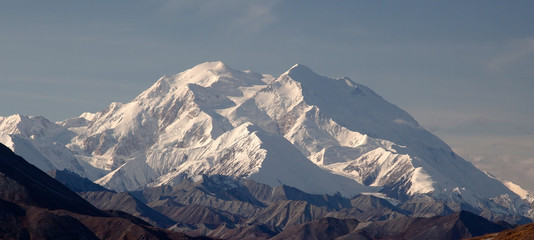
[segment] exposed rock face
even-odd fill
[[[155,226],[163,228],[167,228],[177,223],[163,214],[147,206],[127,192],[120,193],[116,193],[108,191],[92,191],[90,192],[81,192],[80,195],[89,202],[100,209],[109,210],[117,210],[125,212],[142,219]]]
[[[448,216],[428,218],[404,217],[385,221],[369,223],[361,223],[352,219],[343,219],[325,218],[287,228],[272,239],[378,239],[461,239],[503,229],[504,227],[468,212],[458,212]]]
[[[414,216],[426,213],[425,209],[434,208],[435,202],[419,202],[416,208],[403,209],[395,206],[388,200],[370,195],[359,195],[350,199],[339,196],[309,194],[288,186],[273,187],[252,181],[223,176],[199,176],[192,179],[187,179],[172,187],[157,187],[130,193],[146,202],[146,204],[177,222],[171,229],[195,236],[206,236],[227,239],[267,239],[273,237],[277,239],[332,239],[336,238],[355,239],[398,239],[406,236],[415,239],[454,239],[475,236],[504,229],[509,226],[496,224],[469,212],[452,212],[443,216],[427,218]]]
[[[211,176],[201,175],[184,181],[174,186],[163,186],[144,189],[143,191],[117,193],[108,191],[80,192],[82,196],[102,209],[116,209],[104,213],[127,220],[137,225],[147,226],[151,223],[161,226],[172,226],[168,229],[194,236],[206,236],[222,239],[396,239],[456,239],[481,235],[505,229],[511,226],[494,223],[469,212],[442,212],[444,216],[426,218],[416,216],[429,214],[429,209],[444,209],[445,205],[430,198],[401,203],[370,195],[359,195],[349,199],[339,195],[322,195],[305,193],[295,188],[283,185],[273,188],[268,185],[245,179],[215,175]],[[17,222],[16,216],[21,214],[17,206],[6,205],[6,222]],[[78,221],[92,231],[91,225],[86,218],[74,217],[74,222]],[[42,218],[61,219],[51,215]],[[23,234],[16,230],[12,234]]]
[[[350,233],[358,226],[359,222],[353,219],[320,218],[322,219],[313,221],[303,224],[291,227],[285,230],[281,233],[272,238],[273,240],[292,239],[333,239],[344,236]]]

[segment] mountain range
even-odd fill
[[[273,188],[281,185],[298,189],[313,194],[339,195],[348,198],[363,195],[371,195],[424,216],[445,215],[466,210],[492,220],[505,220],[513,223],[530,221],[533,213],[529,203],[499,180],[481,171],[452,151],[448,145],[422,127],[407,112],[388,102],[369,88],[348,78],[330,78],[319,75],[307,67],[297,64],[277,77],[248,71],[235,70],[221,62],[207,62],[175,75],[165,76],[128,103],[112,103],[104,110],[57,122],[51,122],[44,117],[15,115],[0,118],[0,142],[43,171],[66,169],[116,192],[134,191],[186,184],[188,179],[202,180],[206,176],[226,176],[254,181]],[[243,217],[242,213],[219,216],[232,219]],[[235,187],[230,180],[228,189]],[[92,198],[107,198],[103,195]]]
[[[444,212],[440,216],[424,217],[420,216],[428,213],[427,209],[412,207],[415,202],[395,206],[387,200],[369,195],[358,195],[349,199],[340,195],[310,194],[289,186],[283,185],[273,188],[268,185],[245,179],[219,175],[203,175],[185,180],[173,186],[151,187],[136,191],[119,193],[95,189],[85,184],[88,181],[66,170],[54,172],[57,180],[70,185],[72,189],[83,189],[83,185],[93,190],[79,191],[78,194],[94,205],[102,209],[110,209],[123,211],[154,225],[184,233],[191,236],[205,236],[218,239],[400,239],[461,239],[510,229],[510,225],[502,222],[495,223],[467,211],[453,212]]]
[[[447,215],[428,218],[404,216],[409,211],[400,209],[383,199],[368,195],[358,195],[351,199],[336,195],[314,195],[283,185],[275,188],[249,180],[220,175],[202,176],[184,180],[173,187],[165,186],[147,188],[142,191],[117,193],[98,186],[68,170],[55,170],[49,173],[55,180],[0,144],[0,239],[221,239],[429,239],[456,239],[481,235],[509,229],[510,225],[494,223],[474,214],[463,211]],[[152,226],[159,225],[169,230]],[[78,194],[69,189],[77,189]]]

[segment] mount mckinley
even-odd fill
[[[426,204],[439,203],[453,211],[468,210],[493,220],[519,221],[533,216],[530,204],[494,177],[484,173],[454,153],[448,145],[424,129],[406,112],[385,100],[370,89],[347,78],[333,79],[318,75],[304,65],[296,65],[278,77],[247,71],[234,70],[221,62],[207,62],[179,74],[161,77],[155,84],[128,103],[112,103],[102,112],[83,114],[79,117],[53,123],[42,117],[14,115],[0,118],[0,142],[42,170],[67,169],[114,191],[129,191],[152,187],[178,184],[188,178],[196,179],[204,175],[225,175],[248,179],[273,186],[283,184],[316,194],[339,194],[350,197],[362,193],[378,196],[396,204],[415,200]]]

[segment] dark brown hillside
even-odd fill
[[[530,240],[534,239],[534,223],[532,223],[528,224],[522,225],[512,229],[496,233],[484,235],[479,237],[472,238],[471,240],[526,240]]]
[[[30,164],[21,157],[14,154],[10,149],[5,146],[0,144],[0,186],[3,186],[0,190],[0,198],[15,203],[34,206],[52,210],[61,209],[67,210],[76,213],[94,216],[106,216],[101,211],[90,204],[75,193],[40,170],[36,167]]]

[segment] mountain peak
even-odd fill
[[[0,117],[0,122],[4,122],[19,123],[25,119],[29,118],[29,117],[24,115],[18,114],[14,114],[9,116],[4,117]]]
[[[163,81],[169,81],[170,85],[180,86],[186,84],[195,84],[204,87],[208,87],[222,79],[232,79],[243,75],[244,73],[240,71],[235,70],[219,60],[214,62],[208,62],[202,63],[197,65],[192,68],[168,78],[162,77]]]
[[[310,69],[310,68],[302,64],[298,63],[294,65],[288,70],[299,69]]]
[[[4,133],[13,134],[22,134],[28,137],[34,134],[40,135],[44,134],[43,132],[47,127],[55,125],[45,118],[41,116],[28,116],[19,114],[15,114],[7,117],[0,117],[0,127]]]
[[[308,67],[302,64],[296,64],[290,68],[285,74],[286,74],[293,78],[293,77],[302,78],[306,78],[315,77],[319,75],[316,73]]]
[[[235,71],[235,70],[231,68],[227,65],[221,61],[215,61],[211,62],[205,62],[197,65],[191,69],[189,70],[193,73],[204,72],[206,71],[211,72],[218,74],[222,74]]]

